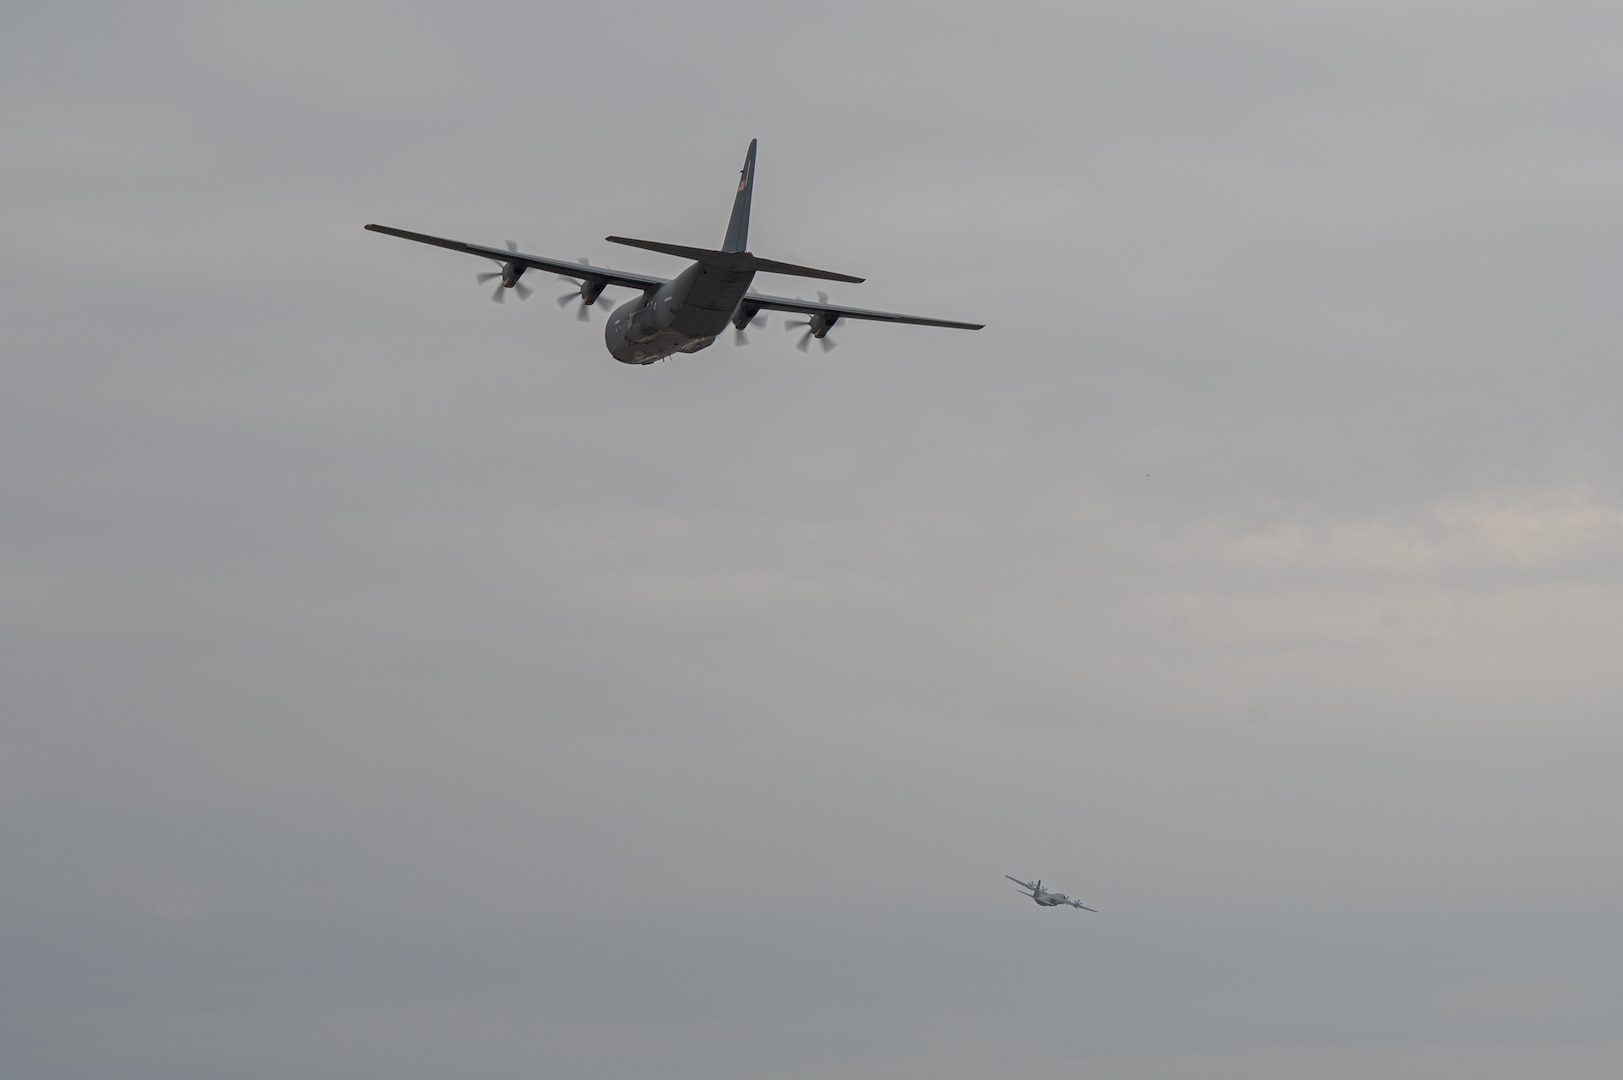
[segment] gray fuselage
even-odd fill
[[[753,280],[754,271],[731,271],[696,262],[668,283],[616,308],[605,325],[605,345],[612,356],[624,364],[647,365],[678,352],[693,353],[709,346],[732,319]]]

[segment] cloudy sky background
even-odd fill
[[[425,5],[41,6],[10,14],[0,65],[0,1073],[39,1080],[306,1077],[965,1079],[1032,1071],[1099,1078],[1618,1075],[1623,827],[1623,493],[1617,285],[1623,265],[1623,13],[1613,4],[1244,1],[1228,4]],[[780,324],[647,369],[621,366],[550,297],[492,306],[473,260],[361,231],[371,221],[662,274],[680,263],[601,242],[607,233],[716,244],[748,138],[762,140],[751,247],[764,255],[868,276],[836,300],[989,323],[982,333],[840,324],[836,352],[797,354]],[[1042,911],[1017,897],[1003,874],[1043,878],[1102,912]]]

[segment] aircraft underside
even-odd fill
[[[679,352],[691,353],[707,348],[728,325],[749,287],[754,274],[723,271],[697,264],[657,290],[621,305],[611,313],[604,330],[605,345],[612,356],[623,363],[646,365]]]
[[[676,331],[661,331],[649,338],[637,343],[607,341],[611,356],[623,363],[638,365],[647,365],[677,353],[693,353],[708,347],[716,340],[715,336],[695,339]]]

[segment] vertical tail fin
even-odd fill
[[[748,250],[748,231],[752,191],[755,174],[755,164],[757,140],[752,139],[747,152],[728,227],[721,250],[727,252],[743,252]]]

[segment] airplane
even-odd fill
[[[1005,875],[1010,880],[1030,891],[1021,895],[1029,895],[1039,906],[1050,907],[1066,905],[1097,913],[1097,909],[1088,907],[1062,893],[1052,892],[1043,889],[1040,878],[1035,882],[1028,882]]]
[[[630,288],[641,295],[615,309],[606,322],[604,337],[609,354],[624,364],[646,365],[678,353],[693,353],[710,346],[730,321],[738,344],[748,343],[744,331],[769,309],[806,317],[786,324],[786,329],[807,328],[795,347],[803,353],[814,338],[826,352],[835,346],[827,333],[841,318],[978,330],[985,324],[919,317],[832,304],[821,291],[817,302],[749,292],[755,274],[769,273],[861,284],[859,277],[761,258],[748,251],[747,238],[758,140],[750,141],[726,233],[720,250],[612,236],[605,238],[609,242],[690,259],[693,265],[670,279],[594,266],[584,259],[573,262],[520,253],[512,240],[503,249],[438,237],[377,224],[366,224],[367,230],[479,256],[495,262],[501,269],[476,275],[480,283],[500,279],[491,298],[500,303],[506,290],[515,290],[523,300],[533,291],[520,280],[528,270],[547,271],[578,285],[578,289],[557,298],[560,307],[579,300],[578,319],[586,321],[607,287]]]

